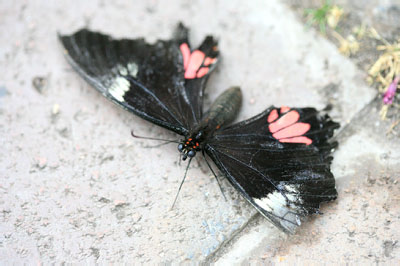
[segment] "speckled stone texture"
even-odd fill
[[[387,154],[385,146],[368,140],[374,133],[366,129],[366,123],[357,123],[356,134],[343,130],[340,149],[335,154],[334,171],[338,180],[339,200],[324,207],[325,214],[306,224],[297,235],[290,237],[284,235],[259,216],[231,187],[226,180],[222,181],[228,200],[224,200],[215,180],[200,157],[194,161],[175,208],[170,209],[187,164],[179,165],[176,145],[157,146],[159,142],[135,139],[129,135],[132,128],[139,135],[179,138],[122,110],[102,97],[74,72],[63,57],[62,48],[57,39],[57,33],[71,33],[85,26],[120,38],[145,36],[150,41],[169,37],[178,21],[183,21],[191,30],[192,44],[199,44],[206,33],[219,37],[222,56],[221,64],[208,83],[206,107],[225,89],[233,85],[241,85],[244,97],[240,120],[256,115],[270,105],[314,106],[320,109],[332,103],[331,115],[344,126],[374,98],[375,92],[364,84],[364,76],[352,62],[338,54],[336,47],[313,32],[305,29],[288,7],[277,1],[136,1],[12,1],[0,3],[0,64],[0,138],[2,150],[0,156],[0,260],[4,262],[31,263],[72,262],[140,262],[225,261],[237,255],[236,263],[245,260],[278,260],[285,254],[299,261],[305,258],[319,262],[322,254],[332,259],[347,255],[355,244],[365,245],[359,249],[385,246],[386,253],[375,252],[371,255],[399,259],[398,234],[393,231],[398,220],[398,184],[389,185],[396,175],[381,179],[381,170],[396,171],[392,164],[384,163],[391,158],[399,158],[399,148]],[[375,241],[364,228],[376,227],[376,234],[386,234]],[[377,210],[371,206],[386,206],[387,212]],[[229,241],[240,232],[239,240]],[[391,221],[381,225],[382,218]],[[254,223],[265,228],[259,231]],[[237,248],[241,241],[244,248]],[[320,247],[313,250],[310,245]]]

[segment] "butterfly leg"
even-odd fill
[[[172,205],[170,210],[172,210],[176,202],[181,189],[184,182],[186,178],[189,167],[192,160],[192,159],[191,157],[186,168],[184,176],[182,181],[180,185],[174,201]]]
[[[179,154],[179,158],[178,165],[181,166],[182,158],[182,154]]]
[[[203,151],[203,156],[209,168],[215,177],[217,181],[219,188],[225,200],[227,201],[227,199],[225,195],[220,182],[217,175],[216,174],[207,160],[205,155]]]

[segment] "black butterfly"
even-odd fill
[[[334,200],[337,196],[334,177],[330,171],[331,151],[337,146],[337,142],[328,141],[339,124],[332,121],[328,115],[321,116],[314,108],[271,107],[253,118],[228,126],[235,118],[241,106],[241,92],[239,87],[232,87],[219,96],[207,113],[203,114],[203,93],[207,79],[216,66],[219,54],[216,40],[211,36],[206,37],[198,49],[191,51],[188,40],[188,29],[179,24],[172,40],[160,40],[150,45],[142,39],[126,40],[115,40],[108,36],[83,29],[70,36],[59,36],[70,63],[84,78],[106,97],[131,112],[153,123],[175,132],[185,138],[179,142],[178,149],[184,159],[191,159],[200,151],[209,166],[205,154],[209,156],[234,187],[260,212],[275,225],[287,232],[294,232],[305,216],[319,212],[320,203]]]

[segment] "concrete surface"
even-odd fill
[[[338,54],[336,47],[312,31],[307,31],[288,7],[277,1],[255,1],[245,5],[242,1],[121,1],[107,2],[91,0],[87,1],[26,1],[4,2],[0,3],[0,36],[7,36],[0,39],[0,137],[3,151],[0,155],[0,260],[6,262],[156,262],[199,261],[206,262],[283,261],[335,261],[339,257],[354,262],[363,255],[366,261],[398,261],[400,255],[397,232],[399,204],[396,165],[400,154],[396,140],[386,139],[371,102],[376,92],[364,84],[365,75],[349,60]],[[313,218],[294,236],[285,236],[263,219],[223,180],[228,200],[224,200],[215,181],[201,160],[197,160],[191,168],[175,208],[170,209],[186,165],[178,166],[178,155],[175,145],[148,148],[159,143],[129,137],[132,127],[139,135],[178,138],[114,106],[83,81],[65,61],[56,37],[56,32],[69,33],[85,26],[119,37],[146,36],[149,41],[168,37],[178,21],[184,21],[191,29],[192,42],[197,45],[207,32],[218,36],[223,59],[218,70],[209,81],[207,106],[218,94],[231,85],[241,85],[245,102],[239,119],[251,117],[270,105],[313,106],[321,109],[332,103],[331,115],[344,126],[355,117],[350,127],[345,127],[339,137],[341,148],[336,152],[333,170],[338,181],[339,200],[324,207],[324,215]]]

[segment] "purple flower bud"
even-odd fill
[[[392,104],[393,102],[394,97],[397,89],[397,86],[400,80],[400,75],[398,76],[396,76],[392,83],[391,83],[386,91],[383,96],[383,100],[384,104]]]

